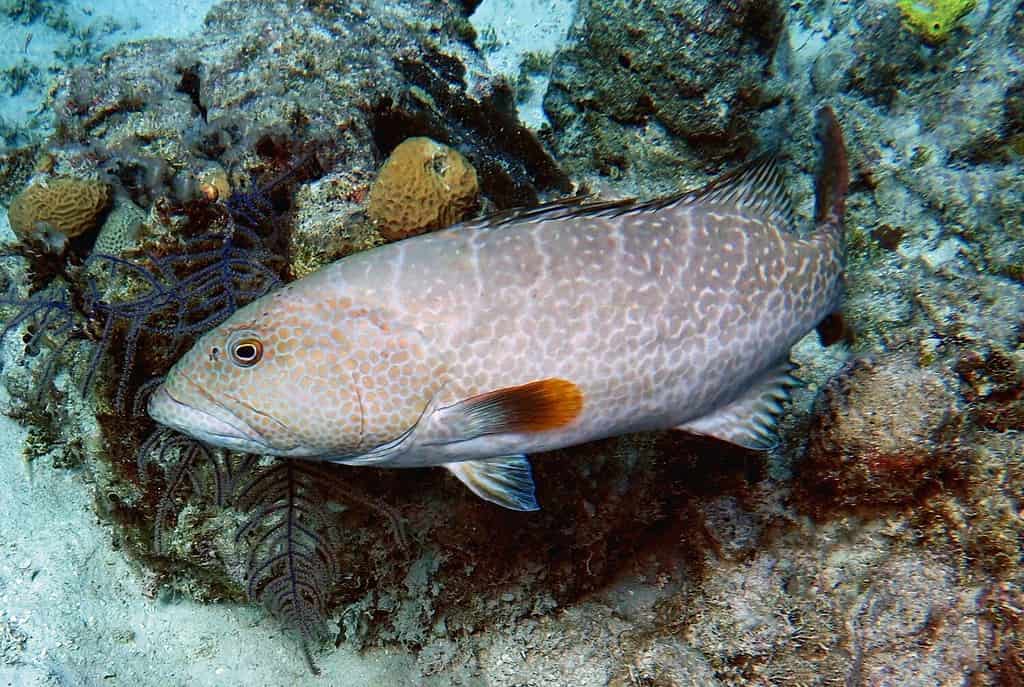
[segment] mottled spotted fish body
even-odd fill
[[[351,256],[248,305],[196,342],[150,399],[149,412],[158,421],[213,444],[258,453],[390,467],[444,465],[479,496],[512,509],[537,509],[529,465],[523,455],[634,431],[679,428],[762,450],[773,445],[775,420],[793,382],[788,355],[792,345],[837,308],[843,286],[843,200],[849,180],[841,134],[830,109],[822,110],[824,155],[815,232],[805,239],[795,235],[789,202],[774,163],[763,159],[698,191],[647,203],[563,201],[426,235]]]

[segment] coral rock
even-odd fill
[[[203,169],[197,176],[197,180],[199,184],[198,188],[201,195],[209,201],[226,200],[231,194],[231,185],[226,171],[220,165],[212,164]]]
[[[104,182],[68,177],[57,177],[42,183],[33,183],[23,190],[12,202],[9,209],[9,218],[12,229],[21,240],[36,235],[42,224],[71,238],[96,228],[112,203],[111,187]]]
[[[397,240],[450,225],[462,219],[477,206],[479,190],[476,172],[470,163],[456,150],[425,137],[414,137],[406,140],[396,147],[382,167],[370,190],[368,213],[386,239]]]
[[[733,0],[726,2],[707,0],[580,0],[566,46],[555,55],[543,108],[551,122],[555,150],[561,161],[576,177],[596,171],[612,180],[664,183],[665,193],[676,187],[682,172],[701,170],[707,157],[736,158],[757,145],[755,117],[776,99],[770,77],[772,53],[783,32],[784,3],[773,0]],[[665,137],[664,150],[653,156],[645,139],[654,128],[662,128],[679,138]]]
[[[930,484],[935,484],[950,470],[956,458],[954,440],[959,414],[955,395],[936,372],[917,366],[911,359],[900,356],[886,356],[875,359],[858,359],[848,364],[825,385],[817,398],[800,476],[801,485],[811,501],[830,506],[884,505],[905,503],[911,500]]]
[[[118,256],[137,246],[140,228],[147,218],[146,213],[128,199],[118,199],[101,228],[93,248],[94,253],[101,253]]]

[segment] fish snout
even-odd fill
[[[266,443],[262,436],[246,423],[222,406],[202,407],[189,403],[187,397],[179,399],[164,382],[151,395],[147,404],[147,413],[156,422],[206,443],[238,451],[261,452],[267,449]]]
[[[162,383],[157,389],[152,392],[147,403],[147,414],[155,421],[160,424],[168,426],[172,426],[175,416],[175,405],[173,399],[165,387]]]

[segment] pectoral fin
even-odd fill
[[[474,493],[483,499],[512,510],[523,511],[536,511],[540,508],[536,500],[531,468],[526,456],[515,455],[482,460],[451,463],[443,465]]]
[[[675,428],[687,432],[714,437],[737,445],[756,450],[768,450],[778,443],[776,423],[782,411],[782,402],[789,399],[789,390],[800,385],[800,381],[791,374],[795,366],[788,360],[771,370],[744,394],[729,404],[710,414]]]
[[[563,379],[552,378],[532,382],[518,386],[499,389],[467,399],[442,410],[451,427],[456,428],[455,434],[461,440],[491,434],[522,432],[536,432],[557,429],[570,423],[578,416],[583,406],[583,394],[575,384]]]

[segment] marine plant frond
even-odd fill
[[[310,652],[310,645],[323,638],[329,596],[337,574],[337,560],[321,489],[320,472],[313,464],[291,460],[283,460],[256,475],[240,489],[239,509],[250,512],[249,517],[236,533],[236,544],[248,547],[246,566],[246,590],[250,599],[259,600],[286,627],[298,633],[304,654],[313,673],[320,674]]]
[[[336,514],[328,507],[331,502],[347,502],[374,512],[390,525],[397,541],[404,549],[406,539],[400,516],[391,509],[356,491],[338,476],[344,469],[332,464],[285,459],[257,472],[239,488],[236,508],[249,514],[246,520],[237,530],[235,540],[240,549],[246,548],[246,588],[250,599],[260,600],[283,625],[297,633],[311,670],[318,672],[310,652],[310,646],[322,638],[330,596],[338,578]]]
[[[41,388],[45,388],[71,344],[87,340],[92,344],[79,380],[83,394],[91,390],[105,362],[116,349],[116,384],[113,391],[113,407],[118,414],[125,411],[141,344],[164,352],[168,357],[196,337],[223,321],[241,306],[265,294],[280,284],[285,260],[265,247],[259,234],[247,228],[230,225],[224,232],[209,232],[182,240],[172,253],[147,255],[141,263],[101,252],[89,256],[80,267],[66,269],[66,274],[48,288],[25,299],[12,291],[0,298],[0,304],[13,313],[0,330],[0,343],[27,324],[25,354],[32,355],[44,345],[48,348]]]
[[[343,501],[370,510],[390,525],[397,542],[405,549],[407,539],[398,513],[355,490],[340,479],[338,466],[298,460],[278,460],[262,467],[259,456],[233,453],[207,446],[164,426],[149,435],[136,454],[138,472],[143,481],[154,471],[161,472],[164,483],[154,516],[153,551],[159,555],[167,552],[167,525],[175,521],[183,500],[205,500],[221,508],[231,507],[246,516],[234,536],[237,557],[245,562],[245,589],[250,599],[261,602],[284,627],[296,633],[311,670],[318,672],[309,648],[323,638],[330,599],[338,578],[337,545],[339,520],[329,504]]]
[[[179,511],[177,502],[179,498],[203,498],[210,495],[214,504],[220,508],[225,508],[233,501],[241,480],[248,478],[258,463],[258,457],[250,454],[234,454],[208,446],[168,428],[158,427],[140,446],[136,455],[138,474],[145,480],[151,465],[163,469],[165,484],[158,502],[154,519],[153,548],[157,554],[166,552],[164,527]]]

